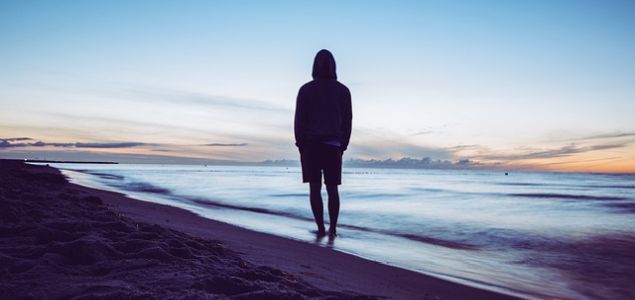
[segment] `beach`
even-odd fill
[[[317,239],[312,232],[316,227],[308,205],[307,185],[300,184],[301,171],[298,167],[143,164],[52,164],[72,183],[126,195],[137,200],[180,208],[200,216],[258,232],[355,255],[369,260],[470,286],[529,299],[633,299],[633,292],[630,283],[635,266],[632,253],[635,222],[633,218],[632,175],[535,172],[514,172],[507,175],[496,171],[387,169],[375,168],[347,168],[343,173],[341,212],[337,239]]]
[[[372,261],[312,244],[248,230],[235,226],[201,217],[182,209],[128,198],[121,194],[89,188],[69,183],[58,170],[50,167],[30,165],[17,161],[1,160],[0,164],[1,200],[0,256],[1,264],[0,299],[29,298],[175,298],[296,299],[310,298],[325,299],[508,299],[512,297],[444,280]]]

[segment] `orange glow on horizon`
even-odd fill
[[[584,153],[576,155],[545,159],[522,160],[505,162],[506,161],[475,161],[480,168],[504,169],[517,170],[567,172],[617,173],[635,173],[635,154],[626,155],[623,149],[620,154],[615,151],[599,151],[595,153]],[[236,147],[175,146],[150,147],[112,148],[76,148],[62,149],[51,147],[25,148],[23,152],[31,154],[29,158],[46,156],[47,151],[61,151],[69,153],[78,152],[88,152],[102,155],[106,158],[108,154],[117,155],[139,155],[157,157],[192,159],[227,160],[231,161],[250,162],[263,161],[267,159],[279,159],[274,157],[261,159],[253,154],[250,149]],[[297,159],[295,156],[287,159]],[[399,159],[398,156],[392,159]],[[353,157],[358,159],[361,157]]]
[[[526,160],[521,162],[511,163],[509,165],[519,169],[525,169],[562,172],[582,172],[605,173],[635,173],[635,152],[630,149],[622,149],[619,151],[601,151],[590,153],[585,153],[557,158],[538,160]]]

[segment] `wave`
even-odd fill
[[[392,193],[355,193],[347,196],[347,197],[356,198],[390,198],[403,197],[407,196],[406,194]]]
[[[618,210],[623,213],[635,213],[635,203],[631,202],[626,202],[628,203],[608,203],[603,206],[605,206],[610,208],[614,208]]]
[[[399,237],[415,241],[454,249],[465,250],[475,250],[479,247],[470,244],[447,240],[426,236],[392,231],[388,230],[373,228],[344,224],[338,224],[338,228],[344,228],[361,231],[381,234]],[[268,209],[235,205],[222,203],[205,199],[195,198],[189,198],[196,203],[204,205],[259,213],[279,216],[312,222],[315,219],[288,212],[277,211]]]
[[[253,212],[272,215],[280,216],[302,220],[307,221],[313,221],[313,219],[305,217],[292,213],[272,210],[261,208],[244,206],[222,203],[215,201],[204,199],[189,197],[182,197],[192,201],[196,203],[208,206],[212,206],[222,208],[227,208],[237,210]]]
[[[602,196],[580,195],[569,194],[547,193],[510,193],[506,196],[529,198],[544,198],[563,199],[586,200],[627,200],[630,198],[611,196]]]
[[[537,183],[519,182],[498,182],[494,183],[497,185],[512,186],[546,186],[550,184],[547,184]]]
[[[85,170],[72,170],[74,171],[97,176],[104,179],[114,180],[118,180],[120,181],[124,180],[124,176],[106,173],[93,171]]]
[[[133,183],[129,183],[121,185],[121,186],[127,190],[132,191],[143,192],[148,193],[159,194],[170,195],[171,191],[168,189],[159,187],[148,183],[140,182],[131,182]]]
[[[285,193],[281,194],[272,194],[268,196],[275,197],[307,197],[310,195],[307,193]]]
[[[635,189],[635,185],[592,185],[587,187],[598,188],[606,188],[625,189]]]
[[[505,196],[525,198],[559,199],[578,200],[603,200],[607,201],[624,200],[632,200],[632,198],[615,196],[603,196],[585,195],[575,194],[553,193],[507,193],[485,192],[469,192],[463,191],[432,188],[421,188],[415,187],[410,190],[434,193],[448,193],[464,195],[483,196]],[[495,184],[512,185],[543,186],[555,186],[557,185],[526,183],[497,183]],[[631,186],[625,185],[604,185],[600,187],[623,188],[627,189],[632,187]],[[600,186],[592,186],[596,188]],[[582,187],[581,185],[576,187]]]
[[[635,185],[588,185],[566,184],[556,184],[542,183],[520,182],[496,182],[495,185],[512,186],[538,186],[561,187],[566,187],[583,188],[594,189],[592,188],[601,189],[635,189]]]
[[[447,240],[418,235],[402,233],[396,233],[394,232],[388,233],[385,231],[381,231],[381,233],[393,235],[416,241],[434,245],[441,246],[448,248],[463,250],[477,250],[478,248],[477,246],[465,243],[458,242]]]
[[[106,184],[114,187],[123,189],[129,191],[150,193],[157,194],[171,195],[172,194],[171,190],[154,185],[149,183],[137,181],[133,182],[124,182],[125,177],[120,175],[111,174],[105,173],[86,170],[74,170],[76,171],[87,174],[96,176],[103,179],[107,179]]]
[[[347,195],[347,197],[356,198],[383,198],[381,197],[389,198],[402,197],[407,196],[406,194],[390,193],[357,193],[353,194]],[[281,194],[271,194],[268,196],[275,197],[308,197],[311,195],[307,193],[283,193]]]
[[[414,187],[409,189],[416,191],[426,192],[439,193],[452,193],[452,192],[456,193],[460,193],[461,192],[449,190],[437,188],[426,188]]]

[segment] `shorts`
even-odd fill
[[[308,143],[300,148],[301,156],[302,176],[303,182],[318,183],[322,183],[322,171],[324,174],[324,183],[327,185],[341,185],[342,155],[341,147],[320,143]]]

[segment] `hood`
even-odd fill
[[[312,75],[314,79],[337,79],[336,72],[336,66],[334,58],[331,52],[325,49],[321,49],[316,55],[314,61]]]

